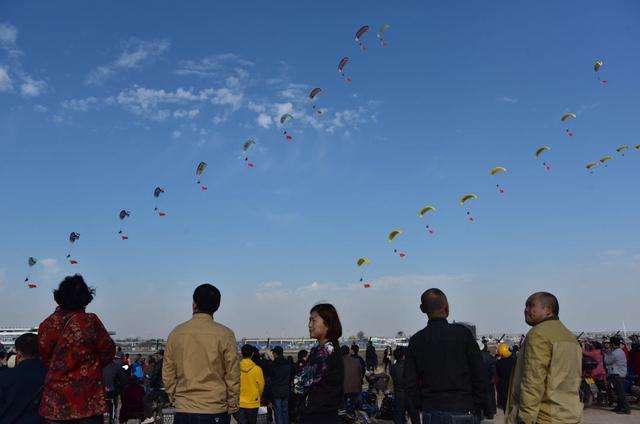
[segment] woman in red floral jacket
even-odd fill
[[[80,424],[102,423],[102,414],[107,411],[105,392],[102,381],[102,369],[113,360],[115,353],[115,345],[99,318],[94,314],[85,312],[85,307],[93,300],[94,290],[88,287],[81,276],[77,274],[65,278],[54,292],[54,299],[58,305],[54,313],[41,323],[38,330],[40,356],[47,369],[40,408],[40,413],[49,423]]]

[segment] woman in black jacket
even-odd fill
[[[295,379],[295,391],[303,396],[303,403],[300,408],[300,424],[340,424],[341,421],[338,416],[338,410],[342,403],[344,369],[338,341],[342,334],[342,327],[336,309],[330,304],[319,304],[310,309],[309,328],[310,337],[315,338],[319,343],[311,349],[308,362]]]

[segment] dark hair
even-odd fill
[[[555,317],[559,317],[559,303],[557,297],[552,294],[548,292],[538,292],[533,295],[538,299],[542,306],[550,309]]]
[[[21,356],[29,358],[37,358],[39,354],[38,337],[35,333],[25,333],[18,337],[15,341],[15,349]]]
[[[597,349],[602,350],[602,345],[601,343],[597,341],[590,342],[593,347],[593,348]]]
[[[432,288],[427,290],[422,294],[421,299],[421,310],[429,316],[433,314],[442,310],[446,305],[447,300],[445,295],[443,291],[437,288]]]
[[[54,299],[58,305],[67,310],[82,310],[94,299],[95,289],[88,287],[83,278],[79,273],[74,275],[65,277],[57,289],[53,291]]]
[[[283,354],[284,352],[282,347],[280,346],[276,346],[270,350],[277,356],[283,356]]]
[[[326,303],[322,303],[314,306],[310,311],[310,313],[317,313],[322,319],[327,329],[327,339],[337,344],[339,339],[342,335],[342,326],[337,311],[333,305]]]
[[[355,354],[358,354],[359,352],[359,347],[356,343],[352,344],[350,348],[352,349],[350,350],[353,350]]]
[[[299,351],[297,355],[299,361],[307,357],[308,355],[308,351],[304,349],[303,349]]]
[[[210,284],[202,284],[196,288],[193,294],[193,301],[197,307],[197,312],[206,313],[211,315],[217,311],[220,305],[221,297],[220,291],[214,286]]]
[[[346,345],[342,345],[341,348],[341,353],[344,357],[344,355],[348,355],[350,354],[350,350],[348,346]]]
[[[612,345],[617,347],[621,345],[622,341],[622,338],[618,336],[613,336],[610,338],[610,342]]]
[[[241,354],[243,358],[251,358],[253,355],[255,351],[255,350],[253,346],[248,344],[246,344],[241,347]]]
[[[159,356],[164,356],[165,351],[163,350],[165,349],[161,349],[156,352]]]

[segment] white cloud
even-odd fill
[[[497,100],[503,103],[507,103],[514,104],[518,102],[518,99],[516,98],[511,97],[507,96],[502,96],[497,99]]]
[[[214,94],[215,90],[211,89],[207,89],[196,92],[191,89],[187,89],[179,88],[174,91],[170,91],[150,89],[143,87],[135,87],[121,91],[116,97],[111,97],[106,100],[107,104],[115,104],[134,114],[156,121],[163,121],[175,113],[166,107],[170,105],[184,104],[196,102],[203,102],[208,99]],[[192,109],[186,112],[186,117],[194,117],[201,112],[194,112],[198,109]],[[182,112],[179,112],[177,117],[182,117]]]
[[[177,130],[174,130],[172,134],[172,136],[175,140],[176,139],[180,138],[182,134],[181,131]]]
[[[5,23],[0,23],[0,45],[2,46],[11,47],[15,46],[17,39],[17,28],[11,24]]]
[[[293,105],[290,101],[285,103],[274,103],[273,106],[275,110],[275,113],[277,117],[281,116],[284,114],[292,114],[293,112]]]
[[[42,105],[36,105],[35,107],[34,105],[34,110],[41,113],[44,113],[48,111],[48,108],[46,106]]]
[[[94,107],[99,103],[99,99],[94,96],[83,99],[72,99],[63,101],[61,104],[63,108],[76,111],[86,111]]]
[[[266,107],[262,104],[255,103],[254,101],[249,101],[247,105],[247,107],[248,109],[257,113],[262,113],[266,111]]]
[[[34,271],[36,282],[41,283],[52,283],[58,280],[63,276],[63,272],[59,265],[58,260],[51,258],[45,258],[38,261],[40,267]]]
[[[45,82],[41,80],[36,80],[28,76],[24,76],[24,81],[21,85],[21,92],[23,96],[28,97],[36,97],[42,94],[46,90],[47,86]]]
[[[100,66],[92,70],[86,78],[85,83],[89,85],[99,85],[118,72],[139,68],[143,65],[152,62],[163,55],[170,48],[170,43],[166,40],[144,41],[136,39],[131,39],[126,43],[123,51],[116,60],[106,65]]]
[[[173,114],[174,118],[185,118],[192,119],[196,117],[200,114],[200,110],[196,108],[194,109],[189,110],[179,109],[174,111]]]
[[[12,91],[13,87],[12,80],[6,68],[2,67],[0,67],[0,92],[5,92]]]
[[[211,101],[213,104],[222,105],[229,105],[235,110],[240,109],[244,95],[242,92],[235,92],[227,88],[220,88],[215,91],[215,94]]]
[[[237,55],[232,53],[227,53],[208,57],[198,60],[187,60],[180,63],[178,69],[174,71],[175,74],[185,76],[191,76],[210,77],[220,75],[218,74],[229,66],[238,65],[247,67],[250,66],[254,66],[252,62],[243,59]],[[246,78],[249,73],[245,70],[240,68],[235,70],[240,78]]]
[[[282,287],[282,282],[278,281],[268,281],[270,282],[265,282],[260,285],[261,288],[268,289],[273,289]]]
[[[269,128],[273,122],[271,116],[266,114],[267,113],[261,113],[257,116],[256,120],[259,126],[263,127],[264,128]]]

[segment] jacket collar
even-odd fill
[[[439,325],[444,325],[448,323],[446,318],[442,318],[438,317],[439,318],[430,318],[428,321],[428,326]]]
[[[213,316],[208,314],[199,312],[194,312],[193,315],[192,319],[196,320],[209,321],[214,321]]]

